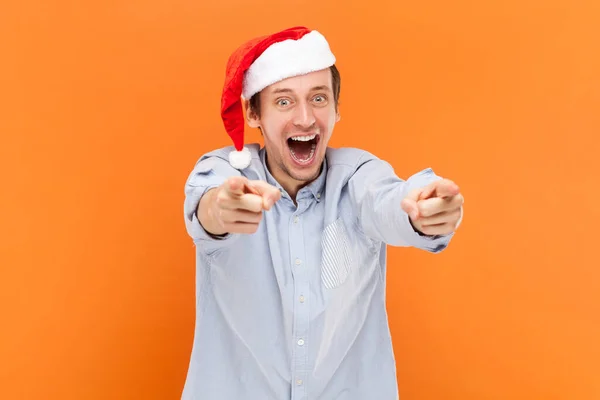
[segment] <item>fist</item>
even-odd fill
[[[402,209],[409,215],[410,221],[414,228],[421,233],[427,235],[445,235],[454,232],[458,227],[462,219],[462,207],[464,199],[457,185],[452,181],[445,179],[441,179],[430,184],[422,188],[412,190],[401,202]]]
[[[213,199],[210,203],[209,212],[210,218],[218,227],[214,230],[221,232],[218,234],[227,233],[243,233],[250,234],[256,231],[261,220],[263,210],[270,210],[274,203],[280,199],[281,195],[280,191],[275,187],[263,181],[251,181],[244,177],[239,176],[229,178],[229,179],[216,189]]]

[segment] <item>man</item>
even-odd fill
[[[334,149],[327,146],[339,115],[340,76],[327,40],[319,33],[299,26],[249,41],[230,57],[222,100],[222,119],[235,147],[217,150],[201,157],[186,182],[185,216],[187,230],[196,245],[197,267],[197,316],[194,343],[183,398],[209,400],[235,399],[382,400],[398,398],[395,364],[385,307],[386,245],[415,247],[434,253],[445,249],[462,217],[462,197],[456,184],[438,177],[429,168],[405,180],[398,178],[389,164],[364,151],[350,148]],[[261,130],[265,146],[243,144],[244,123]],[[242,100],[247,114],[244,122]]]

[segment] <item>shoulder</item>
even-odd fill
[[[378,179],[384,179],[388,178],[397,179],[393,166],[388,162],[380,158],[371,152],[358,148],[345,147],[347,148],[328,148],[327,153],[327,175],[328,179],[339,182],[343,186],[352,182],[358,185],[366,185]]]
[[[327,148],[326,156],[327,162],[327,177],[328,181],[336,182],[340,189],[350,182],[357,182],[362,185],[367,180],[369,176],[380,175],[384,169],[389,175],[389,164],[379,158],[375,155],[363,149],[350,147],[343,147],[341,148]]]
[[[357,148],[349,147],[333,148],[328,146],[326,153],[328,168],[336,169],[343,168],[351,170],[353,172],[360,168],[364,164],[371,161],[383,161],[375,155],[365,150]]]

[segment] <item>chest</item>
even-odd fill
[[[310,299],[310,307],[314,313],[320,313],[333,303],[343,302],[353,298],[360,298],[363,292],[380,283],[382,277],[379,262],[379,249],[361,232],[358,219],[350,204],[339,197],[334,205],[324,201],[298,200],[298,204],[282,202],[264,214],[259,229],[254,235],[240,235],[233,246],[215,257],[217,280],[215,284],[226,285],[239,294],[247,292],[249,296],[255,296],[260,287],[260,296],[271,302],[274,297],[291,307],[299,299]]]

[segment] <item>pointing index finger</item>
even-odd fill
[[[444,198],[453,196],[457,195],[460,191],[459,187],[453,181],[446,179],[440,179],[428,185],[421,193],[419,197],[420,200],[436,197]]]
[[[275,187],[263,181],[256,180],[249,182],[249,186],[259,195],[263,197],[265,207],[268,211],[273,204],[281,198],[281,192]]]
[[[449,197],[457,195],[460,191],[459,187],[453,181],[446,179],[442,179],[444,180],[439,181],[438,185],[436,189],[436,193],[438,197]]]
[[[248,179],[242,176],[235,176],[229,178],[225,186],[227,190],[231,195],[236,196],[240,196],[245,193],[244,189],[247,185]]]

